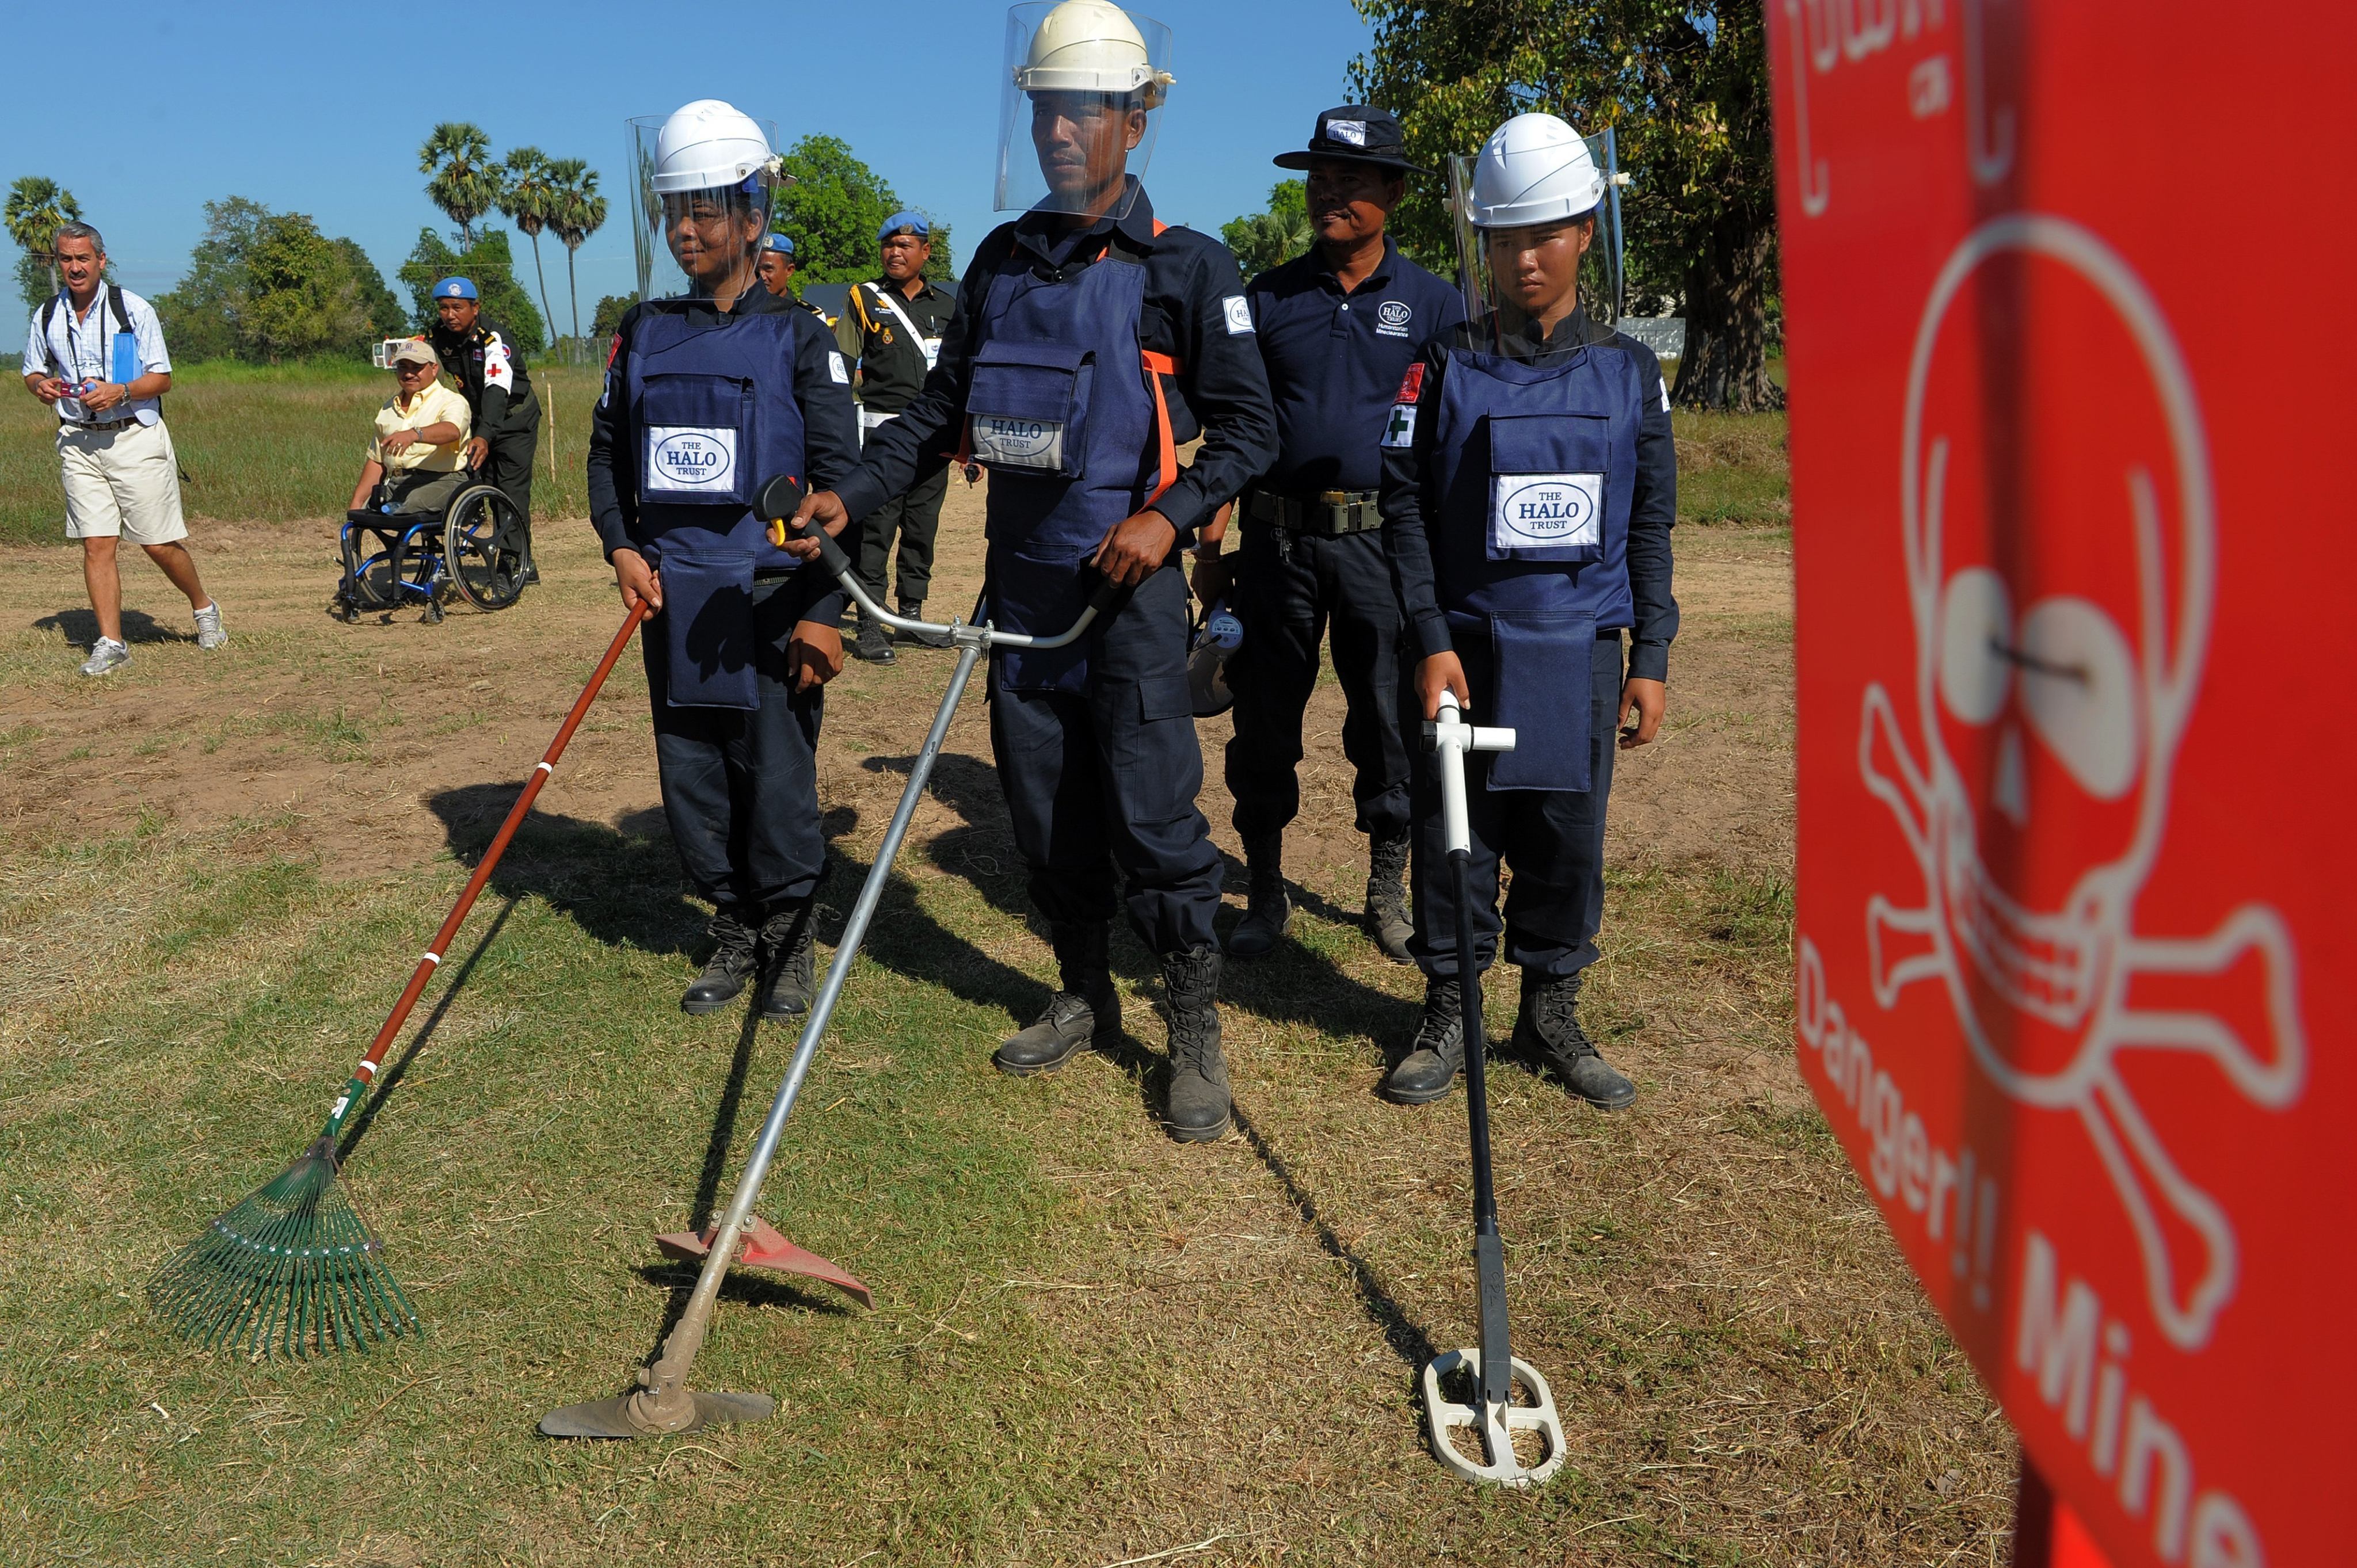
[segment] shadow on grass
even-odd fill
[[[34,630],[57,630],[70,645],[87,647],[93,643],[100,633],[94,610],[79,607],[42,617],[31,623]],[[126,645],[144,645],[195,641],[195,632],[165,628],[145,611],[124,607],[121,612],[123,637]]]
[[[707,914],[684,894],[680,868],[661,811],[646,811],[625,817],[619,827],[536,811],[523,822],[490,879],[490,888],[509,899],[540,897],[600,942],[662,954],[700,953]],[[442,822],[453,854],[463,865],[476,865],[522,790],[522,782],[471,784],[436,793],[425,802]]]
[[[1351,978],[1331,961],[1293,941],[1263,961],[1224,966],[1222,1000],[1272,1022],[1308,1025],[1325,1032],[1365,1036],[1404,1055],[1420,1013],[1418,1007]],[[996,770],[977,758],[946,753],[937,760],[928,790],[963,819],[963,825],[939,834],[929,846],[934,867],[970,884],[1004,914],[1032,920],[1024,869],[1013,838]],[[1116,919],[1117,937],[1112,953],[1114,969],[1136,983],[1159,980],[1159,961],[1127,935],[1126,920]],[[1297,906],[1335,923],[1356,925],[1358,917],[1306,890],[1296,889]],[[862,765],[872,772],[909,773],[914,757],[868,757]],[[1032,982],[1026,1011],[1017,1021],[1028,1023],[1047,1002],[1047,991]]]
[[[415,1058],[429,1042],[441,1022],[514,909],[517,902],[511,895],[498,911],[463,962],[448,979],[425,1021],[418,1026],[399,1058],[378,1079],[369,1101],[343,1135],[336,1155],[339,1166],[348,1162],[356,1147],[386,1105]]]
[[[1240,1104],[1232,1106],[1232,1116],[1238,1132],[1280,1187],[1287,1202],[1324,1251],[1348,1270],[1362,1310],[1415,1377],[1439,1352],[1429,1337],[1381,1283],[1372,1266],[1349,1248],[1324,1218],[1309,1192]]]

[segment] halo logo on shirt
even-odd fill
[[[1376,330],[1379,335],[1405,338],[1409,336],[1409,327],[1413,315],[1412,307],[1403,301],[1386,300],[1378,307]]]
[[[1601,473],[1569,473],[1546,475],[1493,475],[1491,543],[1492,553],[1516,550],[1595,547],[1600,543]]]
[[[650,427],[647,434],[648,457],[642,486],[650,493],[719,493],[733,492],[737,432],[726,427]]]
[[[993,466],[1050,473],[1062,469],[1065,424],[1060,421],[978,413],[972,420],[972,455],[979,461]]]
[[[1222,304],[1227,331],[1231,335],[1245,335],[1254,332],[1248,299],[1242,295],[1223,296]]]

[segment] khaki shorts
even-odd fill
[[[120,536],[137,545],[159,545],[186,538],[188,531],[183,518],[176,454],[167,431],[160,420],[153,425],[136,424],[104,431],[68,424],[59,426],[57,442],[68,512],[67,534],[70,539]]]

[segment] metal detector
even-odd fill
[[[687,1433],[716,1423],[757,1421],[773,1415],[776,1404],[769,1394],[695,1391],[686,1387],[689,1371],[705,1337],[724,1277],[733,1262],[772,1267],[826,1280],[867,1303],[867,1289],[849,1275],[787,1241],[751,1214],[770,1163],[877,905],[923,789],[975,665],[993,646],[1052,650],[1078,639],[1124,591],[1109,580],[1101,585],[1072,626],[1054,638],[1003,632],[983,620],[937,625],[888,614],[863,589],[849,557],[834,539],[813,529],[821,561],[868,617],[899,631],[947,633],[959,656],[948,686],[850,916],[786,1072],[717,1228],[702,1233],[663,1237],[659,1243],[673,1256],[702,1258],[701,1271],[685,1311],[653,1364],[640,1369],[636,1391],[556,1409],[542,1418],[538,1430],[554,1438],[638,1438]],[[755,504],[760,517],[790,520],[802,499],[801,487],[780,477],[763,487]],[[772,521],[771,536],[781,541],[787,524]]]
[[[1469,832],[1464,768],[1468,752],[1504,752],[1515,746],[1514,730],[1466,725],[1454,693],[1441,692],[1437,720],[1425,725],[1426,742],[1438,760],[1446,846],[1456,898],[1455,943],[1461,999],[1468,1112],[1472,1156],[1476,1259],[1479,1285],[1480,1348],[1458,1348],[1437,1357],[1422,1372],[1422,1389],[1434,1454],[1443,1466],[1464,1479],[1521,1488],[1537,1486],[1550,1477],[1565,1458],[1565,1436],[1549,1386],[1534,1367],[1511,1356],[1503,1258],[1492,1177],[1485,1072],[1486,1048],[1469,886]],[[1459,1428],[1473,1431],[1487,1458],[1479,1464],[1458,1449],[1449,1434]],[[1512,1439],[1517,1433],[1535,1433],[1544,1451],[1527,1466],[1515,1454]],[[1472,1393],[1470,1404],[1447,1397],[1452,1382]]]

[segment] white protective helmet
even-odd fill
[[[1153,68],[1142,32],[1122,8],[1107,0],[1064,0],[1045,16],[1032,36],[1025,60],[1014,70],[1015,84],[1023,93],[1065,91],[1140,94],[1145,109],[1158,108],[1175,80],[1169,72]]]
[[[1572,220],[1593,210],[1606,195],[1607,180],[1586,140],[1564,120],[1547,113],[1525,113],[1508,120],[1486,141],[1475,163],[1467,217],[1474,227],[1483,229],[1516,228]]]
[[[726,102],[709,99],[692,102],[669,115],[657,134],[651,188],[659,196],[741,186],[757,176],[766,176],[764,183],[779,183],[779,172],[768,140],[759,124]]]

